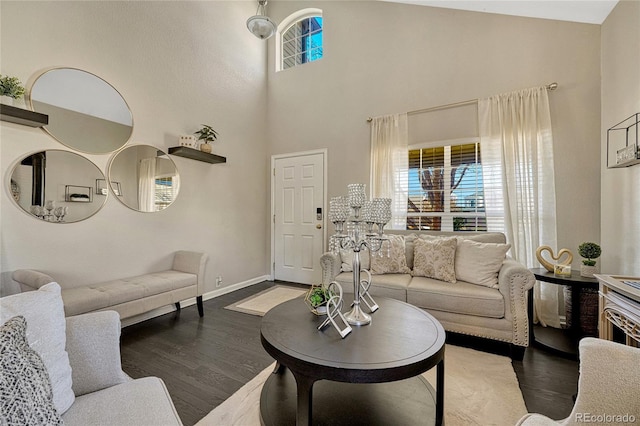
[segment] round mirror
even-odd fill
[[[83,220],[95,214],[105,204],[106,196],[96,194],[95,187],[100,180],[104,181],[104,175],[96,165],[87,159],[75,153],[59,150],[47,150],[28,155],[15,165],[10,180],[10,188],[13,198],[20,207],[35,218],[54,223],[68,223]]]
[[[124,146],[131,136],[133,128],[132,116],[128,106],[117,90],[104,80],[88,72],[71,68],[57,68],[45,72],[37,78],[30,89],[29,98],[32,110],[49,115],[49,124],[42,128],[62,144],[79,151],[95,154],[110,153]]]
[[[134,210],[142,212],[154,212],[162,210],[169,206],[177,197],[179,190],[179,177],[177,169],[172,159],[165,153],[152,146],[146,145],[136,145],[127,147],[116,153],[110,162],[108,171],[109,185],[112,191],[123,204]]]

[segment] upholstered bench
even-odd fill
[[[207,259],[207,255],[203,253],[187,251],[177,251],[174,256],[172,269],[138,276],[82,286],[62,289],[65,315],[70,316],[91,312],[110,310],[116,310],[122,319],[141,314],[166,305],[174,304],[179,311],[180,301],[196,296],[199,315],[203,317],[203,308],[202,297],[204,286],[204,272]],[[50,282],[57,282],[54,278],[44,273],[32,270],[15,270],[12,278],[21,285],[22,291],[35,290]]]

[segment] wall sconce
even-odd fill
[[[247,20],[247,27],[252,34],[261,39],[267,39],[274,35],[277,29],[276,23],[267,16],[266,11],[267,0],[259,0],[258,8],[255,15],[251,17]]]

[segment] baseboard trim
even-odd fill
[[[270,275],[264,275],[262,276],[253,278],[245,281],[220,288],[203,294],[203,299],[204,301],[212,299],[262,282],[270,280]],[[163,315],[176,311],[175,305],[168,305],[139,315],[121,320],[121,326],[126,327],[135,324]],[[180,302],[181,307],[191,306],[196,304],[196,298],[194,297]]]
[[[208,300],[248,287],[266,281],[270,280],[270,275],[264,275],[249,280],[227,286],[208,292],[203,295],[203,300]],[[191,299],[187,299],[192,303],[189,304],[195,304],[195,298]],[[186,303],[183,305],[188,306]]]

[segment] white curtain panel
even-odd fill
[[[139,172],[138,197],[139,205],[139,209],[144,212],[155,212],[155,188],[156,166],[156,158],[145,158],[140,161]]]
[[[391,198],[392,218],[387,227],[393,229],[406,229],[408,186],[408,136],[407,113],[384,116],[373,118],[371,125],[371,174],[370,188],[372,197],[380,197]]]
[[[177,197],[180,189],[180,177],[176,170],[175,176],[174,174],[172,177],[173,199],[174,201]]]
[[[553,247],[557,246],[553,143],[549,104],[546,87],[540,87],[493,96],[479,101],[479,118],[486,212],[489,231],[503,231],[512,245],[512,256],[529,268],[538,266],[535,254],[537,247],[544,244]],[[545,283],[537,283],[535,290],[535,316],[542,325],[561,327],[558,306],[559,292],[562,287]]]

